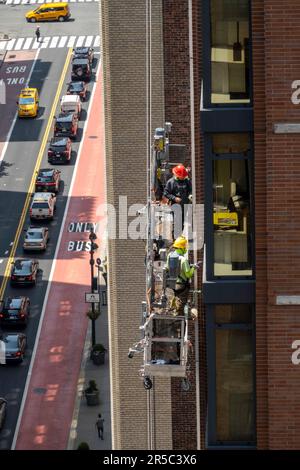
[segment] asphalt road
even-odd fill
[[[41,144],[45,131],[53,101],[67,55],[67,49],[53,50],[41,50],[31,78],[30,84],[40,89],[40,114],[36,120],[17,120],[14,127],[0,170],[0,258],[4,260],[0,265],[0,280],[2,284],[8,254],[4,254],[10,249],[15,236]],[[5,297],[9,295],[29,295],[31,302],[31,318],[25,331],[28,338],[28,347],[25,360],[20,366],[0,366],[0,395],[8,400],[8,411],[5,426],[0,433],[0,449],[7,449],[11,446],[31,357],[52,263],[69,190],[87,109],[89,100],[83,106],[78,142],[73,145],[73,156],[70,165],[60,165],[62,173],[62,181],[60,190],[57,200],[57,209],[54,221],[48,224],[51,238],[46,253],[25,256],[40,259],[40,270],[37,286],[32,288],[12,288],[8,282],[5,293]],[[75,21],[61,25],[56,23],[42,25],[47,31],[47,35],[67,34],[78,34],[78,29],[83,34],[94,34],[91,30],[95,28],[96,35],[98,3],[93,3],[71,4]],[[3,11],[5,16],[5,24],[8,28],[10,33],[15,32],[19,36],[25,35],[26,23],[18,27],[17,18],[23,18],[24,11],[30,9],[26,6],[8,6],[0,5],[0,32],[3,27]],[[24,257],[21,237],[15,256]],[[47,161],[47,145],[42,160],[41,168],[50,166]],[[4,119],[5,107],[3,104],[0,108],[0,119]],[[67,72],[65,82],[69,81],[70,73],[70,67]],[[95,72],[98,65],[99,55],[95,55],[96,61]],[[27,213],[25,227],[30,224],[29,218]],[[66,88],[66,82],[63,87],[63,95]],[[89,91],[92,87],[93,80],[89,85]],[[77,12],[82,16],[78,19]],[[69,28],[67,33],[64,27]],[[51,131],[49,137],[53,135]]]

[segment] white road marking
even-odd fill
[[[17,39],[17,41],[15,45],[14,50],[20,50],[24,41],[24,38],[21,38]]]
[[[96,36],[94,44],[94,47],[99,47],[100,45],[100,36],[98,36],[100,35]]]
[[[12,50],[15,42],[16,40],[17,39],[12,39],[8,41],[6,48],[6,50]]]
[[[67,48],[68,47],[73,47],[76,40],[76,36],[71,36],[69,39]]]
[[[85,36],[79,36],[78,41],[77,39],[76,47],[81,47],[83,45],[85,38]]]
[[[7,249],[5,252],[5,254],[6,256],[9,252]]]
[[[33,38],[29,37],[31,38],[26,38],[25,42],[23,46],[23,50],[25,50],[29,49],[31,44],[33,40]]]
[[[50,42],[49,48],[56,48],[57,44],[59,40],[59,36],[54,36],[53,38],[52,36],[51,44]]]
[[[66,43],[68,38],[67,36],[63,36],[63,38],[62,36],[58,45],[59,49],[60,48],[64,47]]]
[[[0,264],[5,260],[1,259],[0,259]]]
[[[72,194],[73,186],[74,186],[83,143],[89,119],[91,109],[98,79],[101,68],[101,63],[99,63],[95,82],[92,89],[90,99],[90,104],[87,111],[87,115],[83,129],[82,137],[79,146],[71,182],[67,200],[62,221],[58,239],[53,260],[46,291],[43,304],[39,323],[34,346],[27,375],[18,417],[12,444],[11,450],[15,449],[21,421],[25,405],[33,367],[38,345],[45,313],[45,311],[56,264],[56,260],[58,259],[58,253],[61,243],[62,236],[65,229],[65,224],[71,198],[69,195]]]
[[[94,37],[95,36],[87,36],[86,42],[85,43],[85,47],[90,47],[93,41]]]
[[[44,37],[42,40],[41,49],[43,48],[47,48],[49,44],[51,37]]]

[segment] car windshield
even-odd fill
[[[53,180],[53,176],[51,175],[39,175],[38,178],[38,182],[52,182]]]
[[[5,344],[5,347],[6,351],[10,351],[17,350],[19,349],[18,340],[18,336],[16,335],[7,335],[3,340]]]
[[[70,84],[70,85],[69,89],[75,91],[79,91],[83,89],[83,86],[81,82],[77,82],[79,83],[74,83]]]
[[[35,202],[34,204],[33,202],[32,208],[35,209],[49,209],[48,203],[46,202]]]
[[[27,231],[26,238],[29,239],[38,240],[42,239],[42,234],[41,232],[33,231],[29,231],[28,233]]]
[[[27,98],[26,98],[23,97],[19,99],[19,104],[22,105],[34,104],[34,99],[29,97]]]
[[[8,299],[5,306],[5,310],[9,313],[14,313],[20,309],[22,303],[21,299]]]
[[[19,261],[16,261],[14,267],[14,272],[15,274],[24,275],[31,274],[31,263],[23,263]]]

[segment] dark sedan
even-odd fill
[[[66,137],[53,137],[50,142],[50,145],[48,151],[48,162],[52,164],[55,163],[69,163],[71,158],[72,150],[72,146],[70,138]]]
[[[73,60],[78,59],[88,59],[91,66],[93,65],[94,57],[94,49],[90,47],[77,47],[73,49],[73,55],[74,53]]]
[[[55,119],[54,133],[54,137],[68,137],[75,140],[77,135],[78,127],[78,118],[77,114],[71,112],[69,113],[60,113]]]
[[[5,301],[0,303],[0,318],[1,324],[14,325],[22,325],[26,327],[30,312],[30,301],[28,297],[8,297]]]
[[[5,351],[5,360],[6,364],[11,363],[18,363],[22,362],[24,357],[27,341],[26,335],[22,333],[4,333],[0,338],[4,345]]]
[[[36,284],[37,277],[39,266],[38,261],[29,259],[16,259],[14,263],[12,263],[11,278],[11,285],[19,285]]]

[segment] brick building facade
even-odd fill
[[[118,195],[127,195],[132,202],[145,202],[146,155],[145,48],[147,8],[152,8],[152,96],[153,100],[152,119],[153,130],[167,121],[172,122],[172,143],[186,144],[189,158],[193,147],[195,156],[196,202],[205,204],[205,235],[204,268],[197,326],[191,324],[191,339],[198,333],[200,347],[198,364],[193,354],[191,391],[182,392],[179,379],[155,379],[155,392],[145,392],[138,378],[139,358],[128,364],[125,351],[138,335],[140,302],[145,298],[143,242],[116,239],[109,242],[109,291],[113,427],[115,448],[149,448],[149,425],[155,438],[154,447],[179,449],[220,448],[297,449],[300,445],[297,429],[300,423],[300,381],[297,349],[300,338],[299,307],[299,253],[298,243],[300,232],[298,192],[300,140],[298,90],[300,83],[297,39],[300,34],[300,8],[298,0],[289,0],[283,4],[277,0],[156,0],[141,2],[134,1],[102,0],[102,28],[105,102],[108,203],[117,204]],[[147,413],[148,400],[156,401],[155,415],[150,425]],[[135,174],[133,191],[132,178],[122,176],[129,171]],[[133,275],[129,278],[124,267],[128,264]]]

